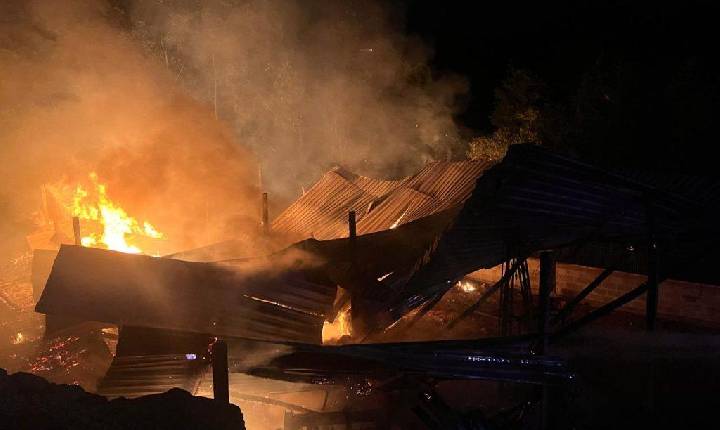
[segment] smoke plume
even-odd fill
[[[290,200],[332,165],[341,164],[362,173],[381,176],[405,174],[433,158],[450,158],[459,140],[452,116],[455,96],[465,89],[461,79],[436,79],[427,66],[429,52],[419,42],[403,35],[397,15],[372,2],[332,1],[174,1],[72,0],[63,2],[7,0],[0,5],[0,164],[3,170],[0,191],[0,233],[7,244],[33,229],[30,214],[40,206],[41,185],[64,180],[71,184],[96,171],[114,199],[139,218],[151,220],[179,250],[249,233],[259,223],[259,163],[262,167],[262,185],[276,202]]]

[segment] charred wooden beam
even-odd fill
[[[553,341],[572,332],[610,313],[620,307],[628,303],[646,292],[648,288],[648,283],[644,282],[639,286],[627,293],[606,304],[584,316],[564,326],[554,333],[551,337]]]
[[[228,354],[226,341],[218,340],[213,343],[211,352],[213,376],[213,395],[215,400],[224,403],[230,403],[229,396]]]
[[[520,259],[517,259],[510,269],[506,271],[504,275],[494,285],[487,289],[483,295],[472,305],[468,308],[459,316],[448,324],[446,328],[450,329],[469,316],[476,310],[490,297],[502,287],[515,274],[524,258]]]
[[[264,235],[269,233],[268,200],[268,193],[263,191],[262,196],[262,227]]]
[[[77,246],[81,246],[80,222],[79,217],[73,217],[73,226],[74,240],[74,244]]]
[[[409,323],[405,326],[403,330],[406,331],[411,328],[431,310],[439,303],[444,296],[447,290],[446,290],[437,294],[423,305],[413,317]]]
[[[650,197],[646,197],[646,203],[645,208],[648,233],[647,249],[648,259],[648,267],[647,280],[648,288],[646,300],[646,331],[652,331],[655,329],[655,323],[657,314],[658,296],[658,260],[657,243],[655,235],[655,223],[654,204]]]
[[[614,268],[607,268],[602,272],[579,293],[563,307],[555,317],[550,321],[551,325],[554,325],[560,322],[564,322],[568,316],[570,316],[577,305],[594,290],[615,271]]]
[[[356,211],[352,210],[348,212],[348,221],[349,233],[349,237],[351,240],[355,240],[357,236],[356,221]]]
[[[547,347],[548,339],[547,335],[548,321],[550,302],[550,294],[555,289],[556,279],[556,262],[553,254],[550,250],[540,253],[539,305],[538,322],[538,330],[541,340],[538,353],[543,354]]]

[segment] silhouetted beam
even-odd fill
[[[561,328],[551,336],[551,340],[555,340],[578,329],[579,328],[594,321],[599,318],[608,314],[638,297],[647,291],[649,286],[648,282],[646,281],[639,286],[627,293],[593,311],[577,320],[572,322]]]
[[[550,294],[555,289],[556,281],[556,263],[554,255],[552,251],[545,251],[540,254],[539,299],[538,308],[539,312],[538,317],[538,330],[541,340],[539,353],[544,355],[547,345],[547,331],[550,302]]]
[[[442,291],[444,292],[439,293],[434,297],[423,305],[419,311],[415,314],[409,323],[405,326],[404,330],[407,330],[414,326],[417,322],[439,303],[444,296],[446,291]]]
[[[589,284],[579,293],[561,309],[557,315],[552,319],[551,324],[554,325],[565,320],[572,312],[577,305],[591,292],[595,289],[614,272],[615,268],[607,268],[602,272]]]
[[[215,400],[224,403],[230,403],[229,396],[228,353],[226,341],[218,340],[212,345],[211,357],[212,355],[213,387],[213,396]]]
[[[488,289],[485,292],[478,300],[478,301],[465,310],[462,314],[448,324],[446,328],[450,329],[469,316],[477,309],[491,296],[502,287],[503,284],[508,282],[518,269],[524,259],[517,259],[514,264],[501,278],[501,279]]]

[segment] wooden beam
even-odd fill
[[[268,193],[263,191],[262,196],[262,227],[264,235],[269,233],[269,228],[268,205]]]
[[[543,354],[547,348],[548,340],[547,332],[550,303],[550,293],[555,290],[556,280],[556,263],[554,255],[551,251],[545,251],[540,254],[540,274],[539,278],[538,330],[541,340],[538,353]]]
[[[230,403],[229,396],[228,356],[227,343],[222,340],[217,340],[212,345],[211,353],[213,376],[213,396],[216,401],[229,404]]]
[[[472,305],[468,308],[459,316],[448,324],[446,328],[450,329],[469,316],[477,309],[491,296],[503,286],[514,274],[520,266],[524,258],[520,258],[516,260],[514,265],[508,270],[505,273],[494,285],[487,289],[483,295]]]
[[[649,283],[645,282],[644,283],[627,293],[606,304],[584,316],[564,326],[554,333],[551,337],[553,341],[572,332],[581,327],[586,325],[624,305],[638,297],[647,291]]]
[[[554,325],[560,322],[564,322],[566,318],[570,315],[576,306],[591,292],[595,289],[614,272],[614,268],[607,268],[602,272],[589,284],[560,310],[557,316],[554,317],[551,321],[551,325]]]
[[[73,223],[74,243],[77,246],[81,246],[80,222],[79,217],[73,217],[72,219]]]
[[[647,251],[648,257],[648,268],[647,281],[648,287],[646,299],[646,331],[654,331],[656,322],[658,301],[658,261],[657,242],[655,236],[655,222],[652,202],[650,200],[646,205],[648,233]]]
[[[352,210],[348,212],[348,215],[349,238],[352,240],[356,239],[357,235],[356,224],[356,212]]]

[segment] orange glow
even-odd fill
[[[465,280],[460,280],[462,281],[458,281],[456,285],[465,293],[469,293],[473,292],[477,290],[477,285],[472,282]]]
[[[337,314],[333,322],[325,321],[322,330],[322,340],[323,344],[330,343],[336,343],[344,337],[352,335],[351,310],[350,312],[349,306],[345,306]]]
[[[23,343],[25,340],[25,339],[24,335],[20,332],[18,332],[15,336],[11,336],[11,343],[16,345],[19,344]]]
[[[76,186],[72,194],[72,202],[68,208],[72,216],[86,222],[81,224],[81,229],[87,233],[81,237],[81,245],[88,247],[96,247],[128,253],[139,253],[143,252],[134,241],[141,237],[161,239],[165,236],[147,221],[141,222],[130,216],[120,205],[109,198],[107,192],[107,185],[100,183],[97,174],[93,172],[89,176],[91,186],[87,188],[80,185]]]

